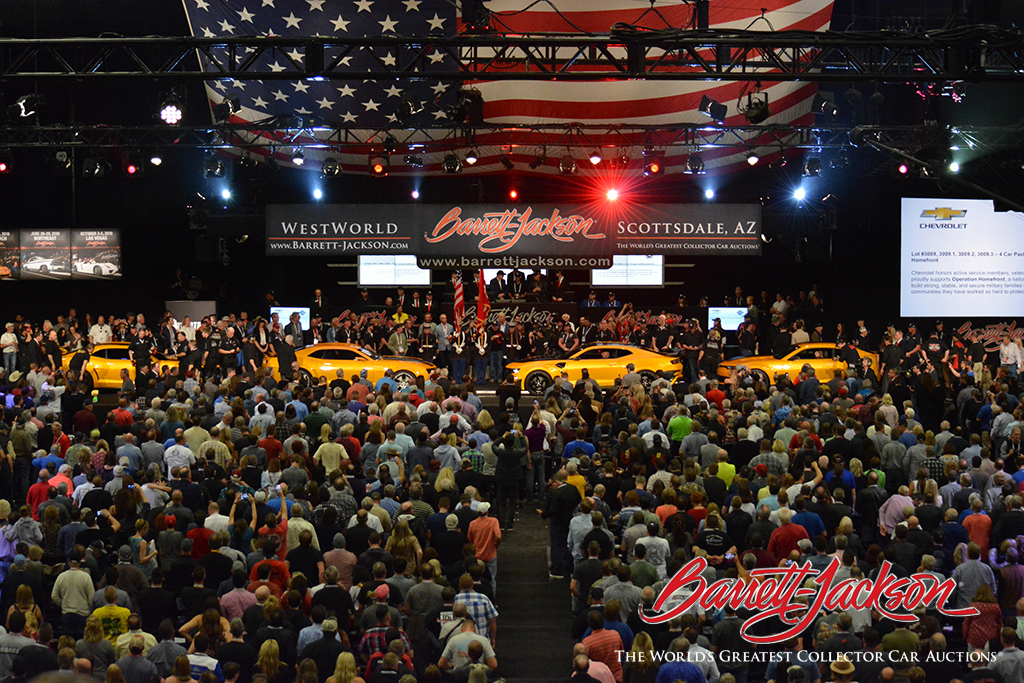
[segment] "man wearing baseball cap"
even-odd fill
[[[317,671],[332,671],[339,655],[350,650],[341,642],[338,636],[338,620],[334,617],[326,617],[321,624],[322,637],[306,645],[299,654],[298,661],[312,659],[317,665]]]

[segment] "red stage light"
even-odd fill
[[[909,169],[908,165],[904,163],[899,165],[898,170],[901,175],[905,175],[909,173]]]
[[[609,189],[606,196],[609,201],[614,201],[618,199],[619,195],[618,191],[615,189]]]
[[[138,169],[136,165],[134,164],[129,164],[126,168],[128,175],[134,175],[136,174]]]
[[[509,191],[509,199],[514,200],[518,198],[518,194],[517,190],[513,189]]]
[[[6,173],[9,171],[9,167],[7,163],[5,162],[0,162],[0,173]]]

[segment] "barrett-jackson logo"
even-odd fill
[[[795,637],[809,628],[823,608],[829,612],[871,609],[898,623],[915,622],[918,618],[912,612],[919,606],[933,607],[944,615],[957,618],[978,615],[975,607],[957,609],[946,607],[946,603],[956,590],[956,581],[951,578],[940,581],[935,574],[916,573],[908,577],[899,577],[891,573],[892,563],[883,561],[876,579],[836,579],[841,563],[837,558],[823,571],[814,570],[809,563],[778,568],[764,568],[751,570],[751,580],[745,583],[737,579],[721,579],[709,584],[702,574],[708,565],[706,558],[698,557],[687,563],[668,583],[655,601],[652,615],[639,608],[641,620],[650,624],[662,624],[682,615],[698,605],[707,613],[731,606],[733,610],[743,609],[754,613],[742,625],[740,633],[747,641],[758,644],[777,644]],[[750,629],[765,621],[782,630],[772,633],[754,633]]]
[[[595,240],[606,239],[604,233],[591,234],[595,219],[577,215],[562,216],[558,209],[554,209],[550,216],[533,218],[533,207],[528,207],[521,211],[513,209],[485,213],[480,217],[462,218],[462,207],[453,207],[424,238],[429,243],[441,243],[454,236],[477,236],[482,238],[478,246],[481,253],[501,253],[514,247],[522,237],[549,237],[558,241],[572,243],[578,238]]]
[[[972,327],[972,323],[968,320],[956,330],[966,341],[976,331],[981,332],[981,342],[987,352],[996,352],[1001,344],[1003,336],[1009,336],[1013,342],[1024,337],[1024,327],[1018,327],[1016,322],[991,324],[984,327]]]

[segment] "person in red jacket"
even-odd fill
[[[39,478],[38,482],[29,487],[26,502],[31,508],[33,518],[38,520],[38,509],[39,505],[47,500],[48,492],[50,487],[49,478],[49,472],[45,469],[39,470]]]
[[[791,522],[793,513],[788,509],[784,508],[779,510],[780,527],[772,531],[767,550],[779,560],[787,559],[793,550],[798,550],[798,544],[801,539],[810,539],[804,527]]]

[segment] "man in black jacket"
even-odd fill
[[[564,578],[565,574],[570,568],[571,558],[567,551],[569,527],[574,511],[581,501],[581,495],[576,487],[567,484],[567,477],[564,470],[559,470],[554,476],[552,490],[545,503],[545,508],[542,512],[542,518],[550,520],[550,565],[549,574],[551,578]]]

